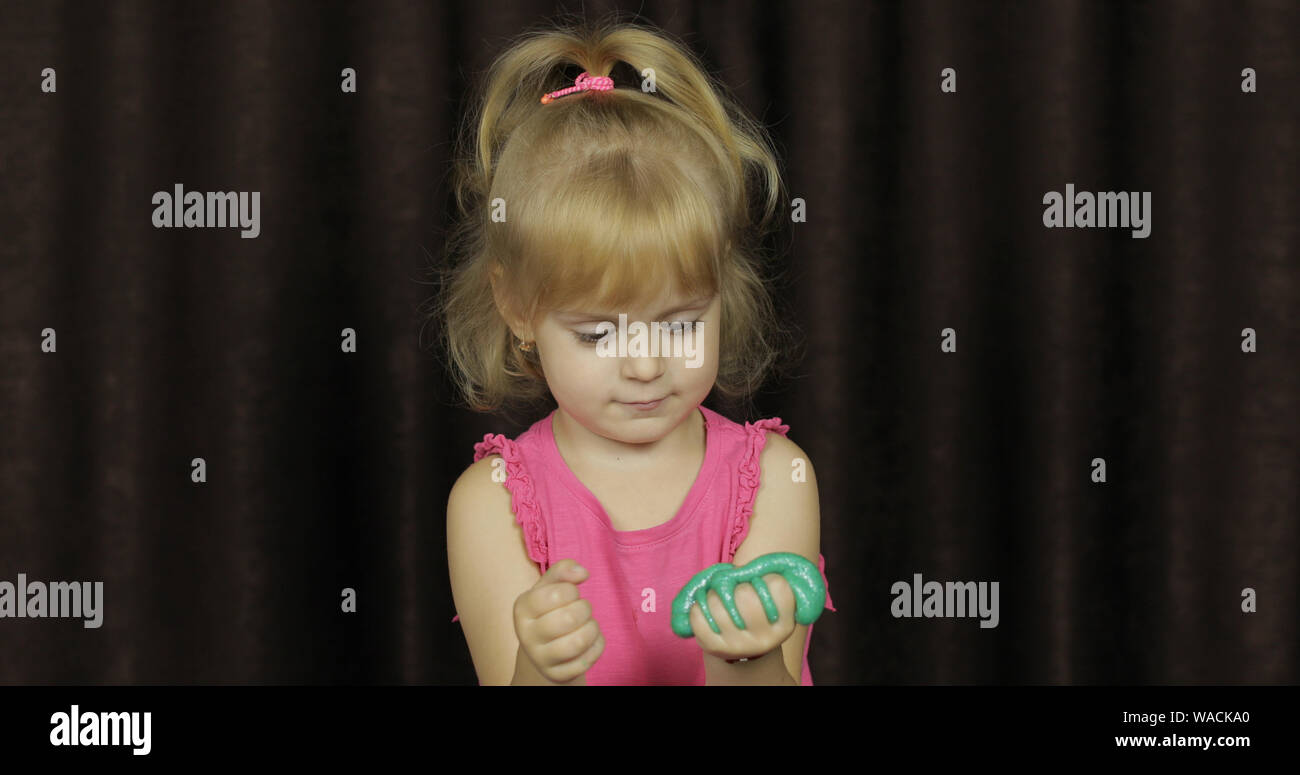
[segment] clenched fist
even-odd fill
[[[776,572],[762,577],[780,614],[776,622],[769,622],[763,606],[752,586],[748,583],[737,584],[734,591],[735,605],[746,627],[740,629],[727,612],[717,592],[708,589],[707,596],[710,612],[720,631],[716,634],[707,621],[699,604],[692,605],[689,619],[695,639],[704,652],[721,659],[731,660],[761,656],[781,646],[794,633],[796,603],[793,591],[784,577]]]

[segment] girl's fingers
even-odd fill
[[[715,633],[710,626],[700,605],[693,605],[690,616],[692,629],[702,648],[709,652],[726,653],[743,651],[747,654],[770,650],[770,646],[780,646],[780,632],[788,629],[793,632],[793,593],[787,588],[781,589],[784,579],[770,580],[764,579],[778,607],[780,616],[776,622],[770,622],[756,591],[747,584],[738,584],[733,593],[736,608],[746,626],[743,630],[736,626],[717,591],[706,589],[706,598],[714,621],[718,626],[719,632]]]

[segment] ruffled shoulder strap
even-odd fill
[[[537,502],[531,478],[527,470],[519,443],[503,435],[487,433],[474,447],[474,463],[491,454],[499,454],[504,461],[505,477],[504,484],[511,494],[511,504],[516,520],[522,530],[528,555],[534,562],[538,563],[543,573],[548,566],[548,545],[541,510]],[[451,620],[457,622],[458,615]]]
[[[783,424],[779,416],[751,423],[746,422],[744,426],[744,451],[739,466],[739,493],[736,511],[733,516],[729,554],[733,557],[747,535],[757,490],[761,483],[761,455],[766,443],[767,432],[772,431],[786,437],[790,426]]]
[[[541,565],[547,566],[547,540],[540,508],[536,500],[532,480],[527,470],[519,444],[503,435],[489,433],[484,436],[483,440],[475,445],[475,462],[490,454],[500,454],[505,462],[505,486],[512,494],[511,503],[516,520],[523,530],[529,557]]]

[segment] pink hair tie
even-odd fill
[[[574,86],[552,92],[541,97],[541,104],[547,104],[557,98],[576,92],[586,90],[606,91],[614,89],[613,79],[606,76],[592,77],[584,70],[575,80]]]

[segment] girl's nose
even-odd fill
[[[666,368],[665,357],[660,357],[628,355],[622,358],[622,368],[624,375],[630,378],[646,381],[652,380],[663,374]]]

